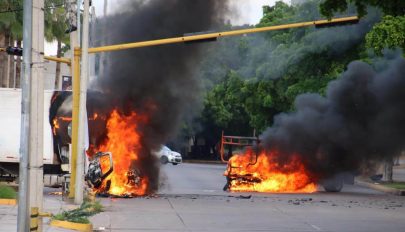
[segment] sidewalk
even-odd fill
[[[17,230],[17,223],[18,205],[0,205],[0,232],[8,232]],[[50,195],[51,192],[56,192],[61,190],[57,189],[46,188],[44,192],[44,212],[48,212],[56,214],[63,210],[76,208],[77,206],[67,203],[63,201],[61,196],[54,195]],[[68,232],[73,230],[61,229],[49,226],[50,218],[44,218],[43,223],[43,232]]]
[[[405,196],[405,190],[400,190],[398,189],[385,186],[380,183],[372,181],[370,178],[366,177],[359,177],[357,178],[356,179],[356,184],[365,187],[392,194],[401,196]],[[393,180],[397,182],[405,182],[405,156],[401,156],[398,161],[398,165],[394,166],[393,169]]]

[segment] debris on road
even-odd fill
[[[251,195],[246,195],[248,196],[241,195],[234,198],[239,199],[249,199],[253,196]]]

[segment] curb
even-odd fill
[[[373,189],[379,191],[395,195],[401,196],[405,196],[405,190],[401,190],[384,186],[378,183],[371,182],[363,180],[356,179],[355,182],[357,184],[360,186]]]
[[[93,231],[93,227],[92,224],[87,224],[77,223],[65,221],[55,220],[51,220],[50,225],[50,226],[67,229],[79,231],[85,232],[89,232]]]
[[[0,199],[0,205],[15,205],[17,204],[17,200],[15,199]]]

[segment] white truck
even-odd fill
[[[0,88],[0,181],[5,181],[9,182],[13,181],[18,177],[19,161],[20,157],[19,153],[20,143],[21,113],[21,89]],[[44,93],[44,107],[43,111],[44,115],[43,132],[43,152],[44,174],[63,174],[62,163],[59,152],[55,152],[55,147],[49,117],[49,112],[51,101],[54,91],[46,90]],[[49,176],[45,176],[45,181],[55,182],[55,178]]]

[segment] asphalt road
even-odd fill
[[[389,195],[372,190],[357,186],[345,186],[342,193],[327,193],[321,190],[312,194],[227,193],[222,191],[225,180],[222,174],[226,166],[218,165],[192,164],[182,164],[177,166],[167,165],[162,167],[162,177],[164,177],[164,186],[160,191],[158,196],[129,199],[100,199],[106,207],[106,211],[92,218],[94,226],[105,231],[294,231],[320,231],[337,232],[341,231],[358,232],[405,231],[405,197]]]
[[[212,164],[196,164],[185,163],[175,166],[170,164],[162,165],[161,172],[161,178],[163,187],[160,189],[160,193],[165,194],[224,194],[222,189],[225,184],[225,178],[223,174],[226,167],[225,165]]]

